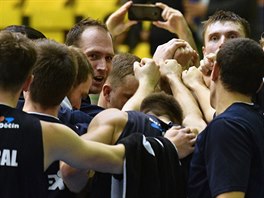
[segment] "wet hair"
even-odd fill
[[[7,31],[19,33],[23,34],[30,39],[35,40],[35,39],[46,38],[46,36],[41,32],[31,27],[23,25],[11,25],[6,27],[2,30],[7,30]]]
[[[73,54],[77,62],[77,73],[75,81],[73,85],[73,87],[77,87],[79,85],[84,82],[86,82],[89,76],[91,77],[95,74],[94,73],[93,69],[91,65],[87,59],[85,55],[81,50],[81,49],[71,46],[69,46],[69,48]]]
[[[37,49],[37,60],[33,72],[34,78],[30,87],[30,94],[32,101],[40,104],[44,107],[51,107],[59,105],[63,99],[71,89],[75,80],[76,74],[76,61],[73,55],[67,46],[63,44],[47,39],[42,39],[36,41]]]
[[[226,89],[230,91],[236,92],[250,96],[254,96],[262,82],[262,79],[264,75],[264,52],[260,46],[256,41],[246,38],[235,38],[237,39],[232,39],[223,44],[219,51],[217,55],[216,61],[219,66],[220,70],[220,77],[223,84]]]
[[[156,116],[167,115],[172,122],[177,124],[181,124],[183,120],[183,113],[181,107],[174,97],[171,95],[167,94],[163,92],[159,92],[151,94],[145,98],[142,102],[140,107],[140,111],[146,113],[151,112],[155,114]]]
[[[74,45],[72,46],[79,47],[79,42],[81,38],[82,33],[89,27],[98,27],[108,32],[106,25],[99,20],[95,20],[91,18],[87,18],[82,20],[73,26],[69,31],[66,36],[66,39],[65,44],[69,46]]]
[[[19,33],[13,33],[5,30],[0,32],[0,71],[1,69],[0,76],[0,88],[4,90],[11,91],[15,92],[20,90],[23,84],[32,71],[37,55],[34,43],[29,39],[25,36]]]
[[[139,61],[141,60],[138,56],[128,53],[119,53],[113,57],[112,64],[112,69],[108,76],[107,81],[111,83],[112,87],[116,87],[122,84],[124,78],[129,75],[133,75],[134,77],[134,72],[133,65],[135,61],[141,62]]]
[[[248,22],[248,21],[233,12],[229,11],[218,10],[220,11],[217,11],[212,15],[209,17],[209,19],[203,22],[203,38],[204,38],[206,30],[207,30],[208,26],[217,22],[232,22],[241,25],[244,31],[246,37],[250,37],[251,32],[249,23]]]

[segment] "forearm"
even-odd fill
[[[181,106],[183,111],[183,125],[187,127],[194,128],[196,128],[199,132],[203,130],[205,128],[206,124],[204,120],[203,121],[203,116],[200,110],[197,102],[190,91],[183,83],[181,79],[171,76],[170,79],[170,85],[174,96]]]
[[[73,168],[66,164],[67,163],[62,162],[61,165],[61,172],[63,180],[66,185],[69,189],[71,191],[75,193],[79,193],[86,185],[88,181],[88,177],[87,170],[81,170]]]
[[[138,111],[140,110],[140,106],[144,98],[155,91],[155,86],[147,83],[140,83],[138,88],[134,95],[126,102],[122,109],[122,111],[126,111],[133,110]]]
[[[210,105],[210,92],[208,88],[204,85],[201,85],[197,84],[196,86],[192,88],[192,90],[195,96],[196,97],[202,111],[205,119],[208,124],[213,118],[213,116],[215,112],[214,108]]]
[[[81,153],[78,157],[84,160],[78,164],[80,165],[73,166],[80,168],[88,167],[87,169],[97,170],[95,171],[117,174],[123,173],[123,161],[125,153],[125,149],[123,143],[115,146],[111,146],[102,144],[98,145],[95,147],[91,147],[86,154],[87,158],[86,160],[84,155],[83,158]],[[76,169],[67,164],[62,161],[61,167],[61,171],[62,177],[65,183],[69,189],[73,192],[79,192],[85,187],[87,183],[89,178],[88,174],[88,170],[84,169]]]
[[[198,52],[198,50],[196,44],[194,40],[193,35],[189,27],[188,28],[188,24],[185,30],[186,31],[180,31],[177,33],[176,34],[178,35],[179,39],[181,39],[187,41],[194,50]]]

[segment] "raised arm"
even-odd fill
[[[187,70],[183,71],[182,76],[182,78],[184,83],[191,91],[195,96],[197,101],[198,102],[203,113],[205,119],[208,124],[212,119],[215,112],[215,110],[211,107],[210,102],[210,91],[208,87],[206,85],[203,79],[203,75],[201,71],[197,68],[196,67],[192,67]]]
[[[163,44],[158,46],[153,56],[153,58],[157,64],[161,63],[168,59],[175,59],[182,67],[186,69],[194,65],[199,65],[199,58],[197,52],[191,47],[189,43],[181,39],[172,39],[166,43]]]
[[[203,121],[203,116],[199,108],[198,104],[190,91],[183,83],[181,78],[182,70],[181,65],[178,64],[177,61],[173,60],[167,60],[162,64],[160,65],[160,69],[162,78],[166,80],[169,84],[172,91],[173,95],[177,101],[178,101],[182,108],[183,112],[183,126],[188,127],[192,128],[190,129],[195,129],[199,132],[201,132],[206,126],[206,124],[204,120]]]
[[[216,53],[211,53],[204,56],[204,58],[200,61],[200,65],[198,69],[193,67],[183,72],[182,77],[185,84],[192,92],[196,97],[197,100],[204,115],[205,119],[208,123],[213,119],[213,115],[215,111],[213,107],[211,106],[210,101],[210,93],[209,89],[210,83],[210,77],[216,56],[217,51]]]
[[[161,21],[153,22],[154,25],[160,28],[166,29],[172,33],[176,34],[178,37],[178,38],[182,39],[186,41],[191,45],[193,49],[197,51],[197,47],[194,40],[192,33],[183,15],[180,11],[170,7],[165,4],[161,3],[156,3],[156,5],[163,9],[162,16],[165,21]]]
[[[155,90],[158,84],[160,77],[159,66],[155,63],[153,59],[146,58],[142,58],[141,63],[135,62],[134,65],[134,73],[139,82],[139,85],[137,90],[133,96],[129,99],[123,107],[122,110],[125,111],[131,110],[135,110],[139,111],[142,100],[151,93],[153,93]]]
[[[110,15],[106,22],[106,25],[113,37],[117,36],[126,31],[133,25],[137,23],[137,21],[134,21],[126,20],[126,18],[125,18],[129,8],[132,4],[132,1],[128,1],[113,13]]]

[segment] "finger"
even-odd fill
[[[207,55],[206,55],[205,59],[208,59],[208,61],[215,61],[216,57],[216,53],[211,53]],[[218,49],[217,52],[219,51]]]
[[[126,25],[125,23],[126,29],[127,29],[132,26],[138,23],[138,21],[127,21]]]
[[[164,9],[168,6],[167,5],[160,2],[157,2],[155,5],[163,9]]]
[[[185,71],[182,71],[182,76],[186,76],[187,74],[187,70],[183,70]]]
[[[149,58],[142,58],[141,61],[142,66],[146,64],[146,63],[150,63],[154,62],[153,59]]]
[[[135,61],[133,65],[133,67],[134,71],[135,71],[141,67],[140,63],[137,61]]]
[[[119,15],[123,14],[122,15],[126,13],[131,5],[132,5],[133,2],[131,1],[129,1],[124,4],[112,14],[116,15],[115,14]]]
[[[153,21],[152,24],[159,28],[166,29],[166,22],[158,21]]]
[[[181,45],[186,46],[186,42],[184,40],[180,39],[172,38],[174,39],[172,39],[166,43],[171,45],[172,44],[178,43],[176,44],[183,44]]]
[[[180,131],[187,134],[190,133],[191,133],[191,132],[190,128],[181,128]]]
[[[133,1],[129,1],[127,2],[120,7],[121,11],[123,9],[128,10],[129,6],[130,8],[133,3]]]
[[[206,66],[205,60],[204,59],[200,61],[200,67],[199,68],[202,73],[206,75],[208,74],[209,70]]]
[[[170,128],[172,129],[176,129],[177,130],[182,128],[182,126],[180,125],[174,125]]]
[[[194,145],[195,147],[196,139],[192,139],[191,141],[190,139],[190,143],[193,147]]]
[[[190,133],[186,135],[188,136],[187,137],[190,139],[196,139],[196,135],[194,133]]]
[[[175,51],[181,49],[183,50],[186,46],[186,43],[183,41],[176,40],[178,41],[174,41],[172,44],[172,46]]]
[[[174,59],[166,59],[165,62],[165,64],[177,64],[177,61]]]

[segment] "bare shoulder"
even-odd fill
[[[58,123],[48,122],[44,121],[40,121],[43,133],[44,134],[51,134],[55,136],[56,135],[61,135],[65,133],[69,133],[71,134],[75,132],[73,131],[68,127],[62,124]]]
[[[128,115],[127,112],[122,111],[118,109],[108,109],[99,113],[91,122],[89,126],[88,131],[83,137],[87,139],[108,144],[114,144],[117,140],[122,132],[126,124],[128,119]]]
[[[102,123],[109,123],[113,124],[122,122],[126,122],[127,120],[128,115],[127,112],[119,110],[119,109],[114,108],[110,108],[103,111],[96,115],[92,121],[91,124],[95,122],[99,124]]]
[[[42,133],[43,140],[44,154],[44,165],[45,169],[54,161],[64,159],[66,153],[70,152],[70,149],[73,149],[76,145],[80,144],[80,139],[76,133],[68,127],[62,124],[49,122],[41,121]],[[67,144],[64,143],[67,142]]]
[[[56,147],[54,148],[59,148],[60,146],[64,147],[65,143],[65,141],[70,141],[75,139],[79,137],[78,136],[73,130],[66,126],[62,124],[58,123],[53,123],[49,122],[41,121],[42,133],[44,145],[45,145],[51,148]]]

